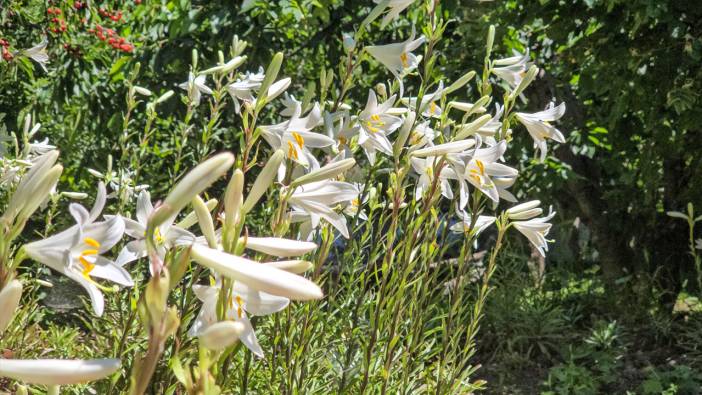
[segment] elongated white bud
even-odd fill
[[[214,156],[197,166],[192,170],[174,187],[166,198],[163,205],[158,208],[153,214],[150,221],[153,228],[176,216],[193,198],[201,193],[215,181],[229,170],[234,162],[234,156],[230,153],[226,152]]]
[[[225,192],[224,208],[225,210],[225,224],[228,228],[235,225],[238,220],[239,212],[242,206],[243,201],[244,174],[240,169],[236,169],[232,176]]]
[[[255,181],[243,205],[242,210],[245,214],[251,211],[251,210],[267,190],[272,183],[276,176],[279,168],[285,156],[284,150],[277,150],[270,158]]]
[[[506,210],[509,218],[513,220],[525,220],[533,218],[538,216],[542,214],[543,210],[538,207],[542,203],[538,200],[533,200],[515,206],[510,208]]]
[[[476,74],[475,71],[470,71],[462,76],[447,88],[443,93],[447,95],[461,88],[467,84]]]
[[[195,211],[191,211],[191,212],[187,214],[185,218],[175,225],[183,229],[187,229],[191,227],[198,222],[197,215]],[[218,203],[218,199],[210,199],[205,203],[207,207],[210,212],[216,207]]]
[[[259,88],[260,96],[261,94],[260,100],[262,100],[264,105],[268,101],[267,94],[271,86],[276,79],[280,70],[284,56],[282,52],[277,52],[273,57],[270,63],[265,72],[265,75],[260,87]]]
[[[139,86],[134,86],[134,90],[135,92],[147,97],[152,95],[152,91],[146,88]]]
[[[64,191],[65,192],[61,192],[62,195],[75,200],[81,200],[86,198],[89,196],[85,193]]]
[[[514,100],[518,96],[531,84],[539,71],[538,66],[532,65],[528,70],[526,74],[515,89],[511,92],[509,96],[510,100]]]
[[[22,178],[10,200],[4,215],[7,219],[11,220],[18,214],[27,203],[27,200],[31,198],[35,193],[37,186],[42,182],[45,177],[47,172],[53,167],[59,156],[59,152],[54,149],[36,159],[34,163],[27,173]]]
[[[191,256],[197,263],[214,270],[226,277],[239,281],[254,289],[295,300],[304,300],[319,299],[323,297],[323,292],[316,284],[298,275],[252,261],[248,259],[233,255],[201,245],[195,244],[191,250]]]
[[[271,85],[267,91],[266,101],[269,102],[277,97],[285,91],[290,86],[291,82],[291,78],[284,78],[278,81],[277,81]]]
[[[44,176],[39,183],[27,198],[24,206],[17,217],[20,223],[25,220],[28,219],[45,200],[56,185],[64,168],[60,165],[54,165]]]
[[[492,119],[492,116],[489,114],[485,114],[474,121],[462,127],[458,132],[454,138],[457,140],[465,138],[473,134]]]
[[[206,348],[213,350],[221,350],[233,344],[238,341],[239,337],[245,330],[244,324],[233,321],[221,321],[211,325],[199,335],[200,343]]]
[[[215,233],[214,224],[208,208],[203,200],[199,196],[195,196],[192,201],[192,205],[197,218],[201,230],[210,247],[215,248],[217,245],[217,238]]]
[[[531,201],[525,202],[512,207],[505,211],[509,214],[515,214],[524,211],[532,209],[540,206],[541,203],[540,200],[533,200]]]
[[[439,156],[452,153],[459,153],[464,151],[474,146],[476,141],[472,139],[468,139],[466,140],[461,140],[442,144],[428,147],[424,148],[414,151],[411,155],[417,157]]]
[[[57,385],[66,385],[84,383],[101,379],[115,372],[121,365],[118,359],[71,360],[51,359],[23,360],[2,359],[0,363],[0,376],[15,379],[30,384]]]
[[[518,213],[508,214],[508,217],[512,220],[526,220],[537,217],[543,213],[543,210],[540,208],[535,208],[531,209],[519,212]]]
[[[397,138],[393,146],[393,153],[394,157],[399,157],[401,151],[404,147],[410,135],[415,122],[416,116],[416,112],[409,112],[407,116],[405,117]]]
[[[251,249],[262,253],[279,257],[291,257],[300,256],[312,251],[318,247],[315,243],[274,237],[243,237],[239,239],[241,244],[245,243],[245,248]]]
[[[277,268],[278,269],[297,274],[303,273],[313,268],[313,263],[308,261],[302,260],[286,260],[284,261],[264,262],[265,265]]]
[[[22,285],[20,281],[15,279],[6,284],[0,291],[0,334],[2,334],[12,320],[16,309],[17,309],[22,293]]]
[[[167,100],[175,94],[173,90],[169,90],[160,96],[155,102],[155,104],[159,104]]]
[[[343,173],[354,166],[356,163],[353,158],[349,158],[337,162],[333,162],[326,165],[305,175],[302,176],[291,182],[291,187],[295,187],[314,182],[331,179]]]
[[[227,74],[235,69],[245,62],[247,56],[236,56],[225,64],[219,65],[205,70],[200,73],[205,75],[217,73]]]
[[[486,43],[486,57],[490,57],[492,50],[494,42],[495,34],[495,27],[494,25],[490,25],[488,32]]]

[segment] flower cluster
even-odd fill
[[[505,161],[516,121],[525,127],[543,161],[547,156],[547,140],[565,143],[565,137],[552,123],[564,116],[565,104],[552,104],[544,111],[529,113],[514,111],[515,104],[539,72],[527,54],[491,60],[494,27],[490,29],[483,81],[478,91],[481,97],[473,103],[459,101],[461,91],[478,74],[471,70],[452,83],[430,78],[433,63],[414,53],[426,46],[425,56],[432,57],[433,36],[418,36],[413,26],[403,41],[357,48],[361,33],[343,38],[348,60],[347,77],[352,79],[354,67],[367,59],[385,68],[395,83],[379,84],[363,93],[365,105],[357,107],[341,93],[333,101],[325,100],[332,76],[323,72],[321,99],[308,91],[300,101],[290,94],[291,78],[278,78],[284,55],[276,54],[269,65],[242,72],[246,43],[234,37],[230,60],[226,61],[223,52],[214,66],[200,71],[196,50],[187,80],[180,84],[189,117],[206,101],[214,124],[225,101],[232,103],[233,115],[242,122],[240,157],[226,151],[209,157],[181,178],[163,200],[153,199],[148,185],[138,185],[133,170],[113,170],[110,156],[106,172],[88,171],[100,179],[92,209],[73,202],[68,209],[74,221],[66,229],[20,247],[17,257],[3,256],[1,262],[14,262],[10,267],[0,266],[0,332],[9,324],[22,292],[14,260],[33,259],[76,282],[87,291],[94,314],[105,314],[105,296],[136,285],[130,267],[140,261],[149,266],[149,276],[136,309],[149,337],[147,353],[133,364],[132,392],[143,394],[168,338],[184,325],[201,348],[197,378],[180,379],[189,392],[215,385],[207,371],[229,347],[239,342],[259,358],[265,355],[250,317],[271,315],[285,310],[292,302],[322,299],[323,289],[304,274],[324,260],[334,239],[353,239],[359,222],[367,220],[373,211],[385,212],[389,224],[384,266],[390,267],[395,251],[411,251],[406,258],[410,263],[416,254],[410,238],[420,234],[429,214],[444,209],[446,228],[463,236],[465,257],[482,233],[497,227],[497,245],[484,273],[488,282],[503,235],[513,227],[544,257],[548,249],[548,235],[555,212],[545,214],[538,199],[521,203],[511,190],[520,172]],[[47,142],[28,142],[40,127],[26,120],[23,164],[7,162],[2,179],[14,191],[1,219],[4,245],[11,245],[32,215],[54,192],[62,171],[57,150]],[[121,366],[117,359],[85,361],[15,361],[0,365],[0,375],[35,383],[55,386],[105,377]],[[380,1],[363,27],[384,13],[381,28],[392,22],[412,1]],[[176,286],[200,302],[198,314],[191,318],[167,303]],[[130,53],[134,48],[115,32],[98,24],[89,32],[116,49]],[[351,169],[373,175],[379,167],[388,177],[385,199],[371,179],[352,182]],[[272,150],[254,180],[249,171],[261,159],[259,150],[255,161],[249,157],[261,138]],[[136,198],[134,215],[103,213],[111,197],[127,204]],[[249,217],[259,203],[265,206],[271,228],[252,227]],[[130,109],[153,92],[130,82],[128,98]],[[43,65],[48,62],[44,42],[20,53]],[[203,199],[211,185],[225,176],[228,182],[220,199]],[[268,125],[256,125],[264,109],[278,105],[278,120]],[[490,87],[492,75],[505,84],[501,103],[494,102]],[[148,116],[155,116],[155,105],[174,95],[171,90],[146,106]],[[191,262],[200,266],[187,287],[181,283]],[[100,14],[118,22],[123,14],[100,10]],[[419,89],[404,85],[423,72]],[[394,237],[406,231],[403,248],[397,248]],[[461,275],[453,280],[449,292],[459,289]],[[193,129],[191,125],[184,127],[183,139]],[[276,199],[262,199],[268,193],[278,194]],[[108,255],[121,246],[114,259]],[[41,367],[39,374],[27,366]]]

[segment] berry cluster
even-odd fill
[[[13,56],[11,52],[10,52],[8,48],[10,44],[9,43],[9,42],[3,39],[0,39],[0,45],[2,48],[2,58],[6,61],[10,62],[13,58]]]
[[[57,34],[61,32],[66,32],[67,28],[66,22],[62,16],[62,11],[57,7],[49,7],[47,10],[47,14],[54,15],[50,20],[51,27],[48,29],[53,33]]]
[[[123,15],[121,10],[118,10],[114,12],[102,8],[99,9],[99,14],[103,17],[109,18],[110,19],[114,22],[120,22],[122,19]]]
[[[102,27],[100,24],[96,24],[95,29],[89,29],[88,32],[92,33],[102,41],[106,42],[113,48],[124,52],[131,53],[134,48],[133,44],[127,42],[125,38],[120,36],[112,29]]]

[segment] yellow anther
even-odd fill
[[[164,239],[161,233],[159,228],[158,227],[155,229],[154,236],[157,243],[162,244],[164,241]]]
[[[296,160],[298,159],[298,156],[297,151],[291,141],[289,141],[287,142],[288,146],[288,157],[292,158]]]
[[[96,240],[92,238],[88,237],[86,237],[85,239],[84,237],[84,242],[89,245],[96,248],[99,248],[101,244]]]
[[[377,114],[373,114],[375,115],[371,115],[371,119],[376,122],[380,120],[380,116]]]
[[[343,136],[339,136],[338,138],[340,147],[341,146],[343,146],[347,145],[348,140]]]
[[[360,200],[357,198],[356,198],[351,201],[351,202],[353,206],[358,207],[360,206]]]
[[[292,134],[299,147],[302,148],[304,145],[304,140],[302,136],[298,133],[296,132],[292,132]]]
[[[237,312],[238,318],[242,318],[243,316],[243,300],[238,294],[235,298],[238,306],[237,308]]]
[[[433,102],[430,103],[430,108],[429,110],[431,114],[435,114],[436,112],[437,107],[435,103]]]
[[[485,168],[484,164],[481,160],[477,160],[477,158],[475,161],[477,166],[478,166],[481,175],[485,175]]]
[[[366,121],[366,126],[369,131],[373,133],[377,133],[380,129],[374,126],[373,125],[369,120],[367,123]]]
[[[94,249],[87,249],[83,251],[82,250],[81,256],[97,255],[98,254],[98,250]]]
[[[400,59],[404,68],[405,68],[409,67],[408,58],[408,56],[406,52],[404,52],[400,55]]]
[[[85,278],[89,279],[90,274],[93,269],[94,269],[95,265],[89,261],[83,256],[81,256],[83,255],[79,256],[79,260],[83,267],[82,274]]]

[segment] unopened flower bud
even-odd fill
[[[342,41],[343,47],[346,52],[351,52],[355,50],[356,42],[352,34],[347,33],[343,33],[342,37]]]

